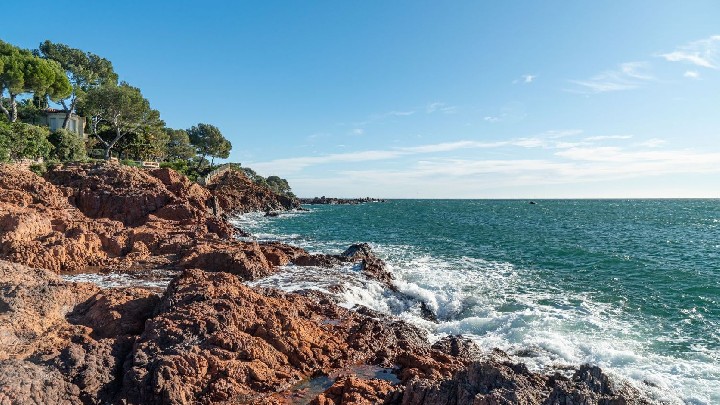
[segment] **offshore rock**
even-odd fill
[[[340,258],[346,261],[361,262],[362,273],[369,278],[378,281],[391,290],[397,292],[397,287],[393,284],[394,276],[387,269],[386,263],[374,255],[369,244],[365,243],[353,244],[340,255]]]

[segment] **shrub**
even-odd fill
[[[58,129],[49,136],[49,140],[55,148],[50,156],[62,162],[71,161],[81,161],[86,160],[87,155],[84,143],[81,137],[76,134],[63,129]]]
[[[128,166],[135,167],[139,167],[142,165],[133,160],[126,159],[121,161],[121,164]]]
[[[53,149],[53,145],[49,142],[48,137],[49,132],[47,128],[32,125],[19,122],[9,124],[5,123],[0,123],[0,160],[5,161],[9,161],[23,159],[47,159]]]

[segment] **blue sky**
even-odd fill
[[[328,195],[427,198],[720,197],[720,1],[654,1],[601,2],[569,1],[458,1],[174,2],[79,2],[57,9],[57,2],[14,2],[4,5],[0,39],[31,49],[47,38],[110,58],[122,80],[139,87],[171,128],[186,128],[201,121],[217,125],[233,143],[231,158],[264,174],[286,177],[300,196]],[[67,17],[39,11],[45,9],[68,10]]]

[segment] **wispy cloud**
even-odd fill
[[[583,141],[592,142],[600,141],[605,140],[617,140],[628,139],[632,138],[632,135],[605,135],[603,136],[595,136],[584,138]]]
[[[340,153],[317,156],[278,159],[266,162],[249,163],[252,167],[261,172],[270,172],[287,173],[301,171],[307,167],[342,162],[358,162],[384,160],[413,155],[438,153],[472,149],[487,149],[505,147],[536,148],[550,148],[563,149],[578,146],[580,143],[558,142],[557,138],[572,136],[583,132],[578,130],[565,130],[561,131],[548,131],[538,135],[526,137],[521,137],[508,140],[487,142],[483,141],[464,140],[414,146],[398,147],[386,150],[376,150]]]
[[[352,134],[355,135],[363,135],[365,131],[361,128],[356,128],[352,130]]]
[[[585,94],[627,90],[639,88],[643,83],[654,80],[653,76],[646,72],[649,68],[648,62],[627,62],[619,65],[617,69],[605,71],[586,80],[571,80],[570,82],[578,86],[578,88],[570,90],[571,91]]]
[[[417,161],[407,168],[396,170],[382,170],[374,169],[341,171],[339,178],[355,187],[363,186],[383,190],[391,190],[398,192],[396,196],[443,197],[450,195],[458,197],[483,197],[498,189],[515,189],[514,193],[525,194],[528,187],[540,188],[555,185],[616,181],[622,179],[655,177],[664,175],[716,173],[720,171],[720,153],[702,152],[686,150],[649,151],[610,147],[576,148],[557,152],[547,158],[533,159],[468,159],[434,158]],[[652,196],[663,196],[664,189],[653,191],[637,191]],[[602,188],[590,188],[589,195],[594,196],[603,196]]]
[[[523,75],[518,79],[513,80],[513,84],[523,83],[524,84],[530,84],[539,76],[530,74],[526,74],[524,75]]]
[[[396,117],[409,116],[414,114],[415,112],[414,110],[410,110],[408,111],[391,111],[380,115],[380,117]]]
[[[457,108],[456,106],[452,106],[442,102],[434,102],[426,105],[426,113],[431,114],[435,112],[441,112],[447,114],[451,114],[456,112]]]
[[[636,144],[635,145],[635,146],[652,148],[656,148],[661,146],[667,143],[667,141],[662,139],[657,138],[653,138],[646,141],[640,142]]]
[[[679,47],[674,51],[659,55],[668,61],[675,62],[686,62],[701,67],[713,69],[720,69],[720,35],[715,35],[707,38],[691,42],[685,45]]]
[[[683,75],[684,77],[694,79],[699,79],[700,75],[699,72],[690,70],[687,70]]]
[[[410,147],[402,147],[397,149],[401,151],[412,153],[424,153],[443,152],[464,149],[491,148],[503,146],[507,145],[509,143],[504,141],[494,142],[463,141],[462,141],[455,142],[451,142],[418,146]]]
[[[707,151],[665,148],[665,140],[657,138],[635,141],[633,135],[609,135],[583,136],[580,130],[546,131],[533,136],[494,141],[465,140],[376,150],[330,154],[322,156],[301,157],[248,164],[261,172],[271,172],[286,175],[300,192],[311,189],[339,195],[354,195],[360,190],[377,190],[374,194],[386,196],[463,197],[488,196],[486,190],[496,190],[494,196],[503,197],[502,190],[510,190],[521,195],[531,189],[543,191],[548,186],[576,184],[590,196],[603,196],[606,189],[586,185],[593,182],[604,182],[615,185],[616,180],[683,174],[692,175],[720,172],[720,151]],[[648,188],[642,192],[650,196],[665,196],[662,190]],[[329,165],[330,170],[301,171],[309,166]],[[640,190],[627,189],[622,193],[631,192],[641,193]]]

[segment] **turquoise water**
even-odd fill
[[[525,201],[475,200],[395,200],[390,202],[350,206],[312,206],[311,211],[272,218],[245,216],[239,224],[262,239],[279,239],[325,253],[339,252],[352,242],[368,242],[388,263],[402,292],[427,302],[440,318],[438,324],[422,320],[418,306],[404,303],[374,284],[355,285],[345,298],[351,304],[363,304],[395,314],[428,329],[435,336],[451,333],[465,333],[487,348],[500,347],[537,369],[589,362],[601,365],[612,373],[648,391],[660,401],[671,403],[720,404],[720,200],[547,200],[532,206]],[[292,290],[293,277],[278,277],[266,283]]]

